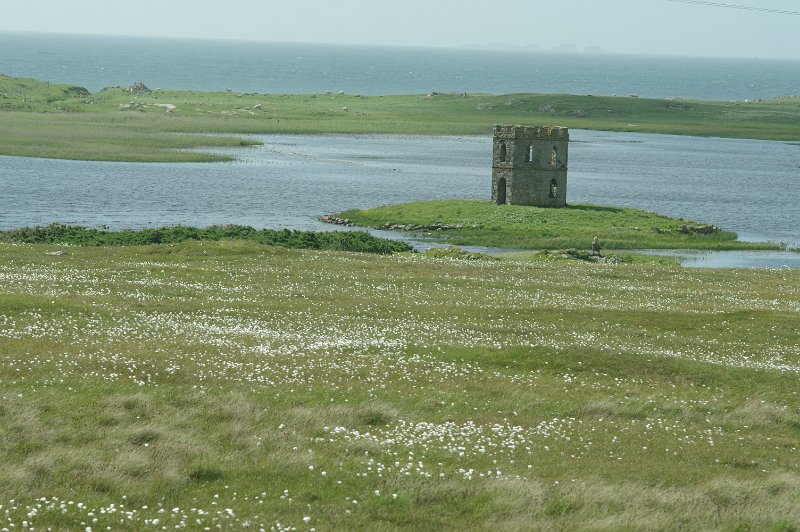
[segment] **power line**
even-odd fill
[[[800,16],[800,12],[795,11],[758,7],[724,3],[699,0],[666,0],[671,2],[691,4],[708,6],[742,10],[762,12],[789,15]]]

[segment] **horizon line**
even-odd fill
[[[462,51],[467,50],[489,52],[502,52],[528,54],[583,56],[619,56],[699,59],[746,60],[766,60],[800,62],[800,58],[767,56],[697,55],[672,54],[664,52],[640,53],[612,51],[593,45],[580,48],[572,43],[563,43],[554,48],[546,49],[535,43],[521,45],[510,43],[474,43],[454,45],[408,44],[302,41],[288,41],[246,38],[178,36],[168,35],[147,35],[96,33],[32,30],[13,30],[0,28],[0,33],[17,34],[31,34],[74,37],[94,37],[126,39],[160,39],[186,41],[232,42],[289,45],[304,45],[414,49],[428,49]],[[571,47],[575,49],[558,49]]]

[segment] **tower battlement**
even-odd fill
[[[495,138],[516,139],[530,138],[533,139],[546,139],[561,140],[569,138],[568,132],[568,128],[564,127],[528,126],[510,125],[495,125],[493,129]]]
[[[508,125],[496,125],[493,129],[492,201],[497,204],[530,205],[544,207],[562,207],[566,205],[567,164],[569,137],[568,128],[557,127]]]

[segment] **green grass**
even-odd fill
[[[671,218],[637,209],[591,205],[570,205],[564,208],[544,208],[510,205],[499,206],[487,201],[471,200],[442,200],[413,202],[392,206],[384,206],[361,210],[349,210],[338,214],[359,226],[377,228],[398,225],[422,238],[459,245],[485,246],[528,249],[590,249],[593,238],[599,238],[602,249],[713,249],[720,250],[743,249],[783,249],[781,244],[739,242],[733,232],[719,231],[708,235],[680,233],[679,229],[682,225],[697,226],[697,222]],[[438,224],[449,226],[447,230],[433,230],[425,229]]]
[[[0,232],[0,242],[27,243],[46,243],[64,245],[93,246],[109,246],[162,244],[174,244],[187,241],[241,240],[288,248],[364,252],[387,254],[395,252],[408,252],[413,249],[406,243],[375,237],[364,231],[347,231],[315,232],[311,231],[256,229],[247,226],[229,225],[200,228],[184,226],[178,226],[150,229],[113,231],[94,229],[55,223],[42,227],[25,227]]]
[[[533,263],[293,250],[229,240],[123,247],[82,247],[0,243],[0,499],[4,527],[127,529],[190,527],[461,530],[510,529],[791,529],[800,525],[800,402],[798,398],[800,274],[797,270],[688,270],[651,266]]]
[[[204,148],[250,146],[259,144],[256,140],[240,137],[181,132],[181,128],[162,120],[141,117],[99,113],[63,114],[51,114],[8,112],[0,112],[0,154],[31,157],[82,160],[145,162],[220,162],[233,160],[234,157],[192,150]]]
[[[179,151],[185,148],[248,145],[255,141],[229,135],[291,133],[382,133],[448,135],[458,134],[489,135],[493,124],[503,123],[569,126],[573,128],[795,141],[800,140],[800,99],[789,97],[754,103],[541,94],[507,94],[365,96],[344,94],[252,94],[162,91],[136,95],[119,88],[89,94],[82,88],[0,75],[0,154],[80,159],[152,161],[211,161],[225,159],[215,154]]]

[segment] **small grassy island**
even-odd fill
[[[384,206],[363,210],[350,210],[340,213],[337,218],[347,220],[357,226],[414,232],[421,238],[458,245],[467,245],[527,249],[590,249],[594,237],[599,239],[603,249],[696,249],[719,250],[748,249],[783,249],[782,245],[770,243],[737,242],[735,233],[721,230],[715,226],[665,216],[637,209],[592,205],[570,205],[565,208],[544,208],[510,205],[496,205],[486,201],[470,200],[414,201],[394,206]]]

